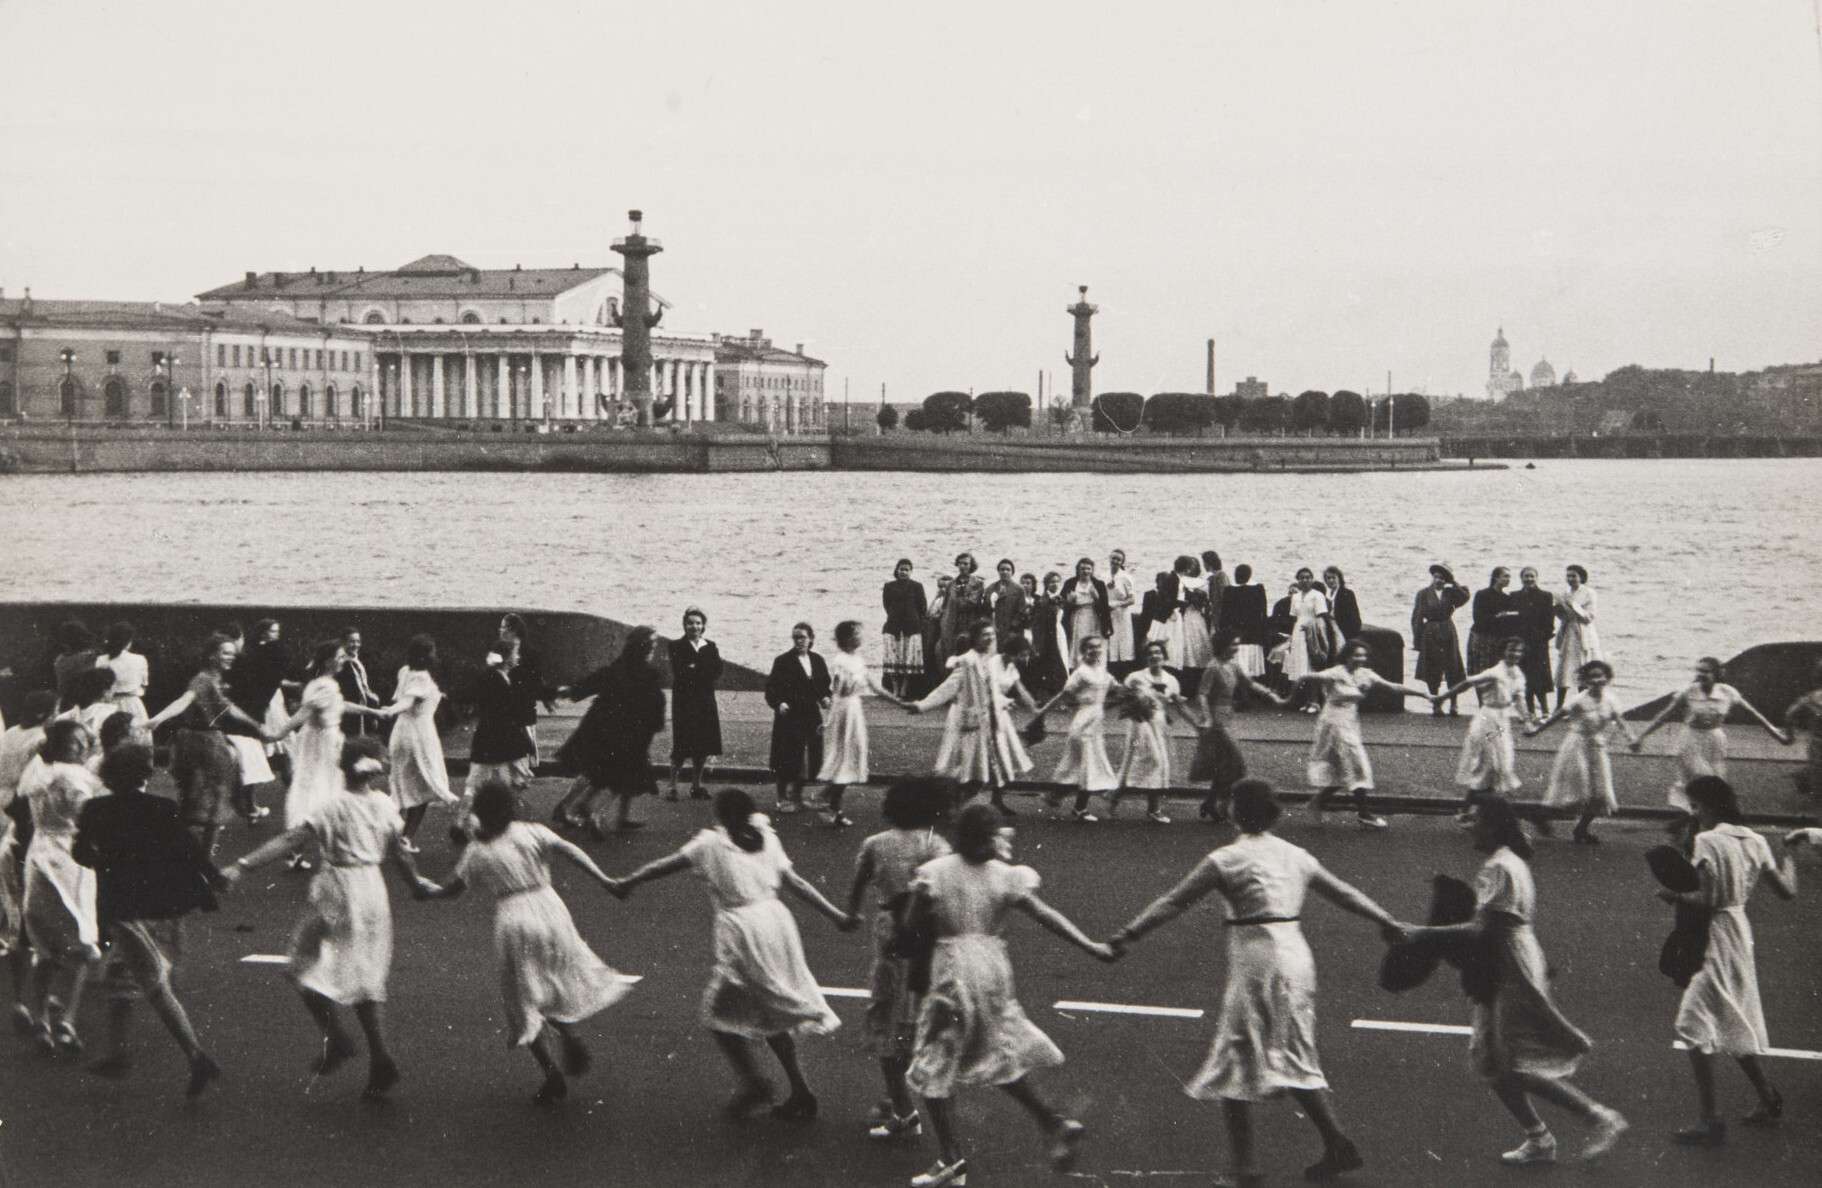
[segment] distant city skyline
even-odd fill
[[[828,361],[827,394],[906,402],[943,387],[1068,391],[1069,304],[1084,283],[1095,303],[1096,390],[1204,390],[1205,339],[1216,338],[1219,392],[1254,374],[1276,391],[1351,388],[1485,396],[1490,333],[1503,326],[1522,374],[1540,358],[1592,380],[1624,364],[1744,371],[1822,357],[1822,54],[1811,0],[1657,10],[1626,3],[1186,4],[1111,23],[1103,6],[1063,2],[1029,13],[939,2],[887,18],[824,4],[627,6],[528,2],[502,22],[496,5],[322,2],[306,22],[283,10],[171,4],[124,8],[17,1],[0,7],[0,39],[23,49],[0,80],[0,283],[8,297],[186,300],[249,269],[387,269],[435,252],[493,267],[610,266],[626,208],[641,207],[666,249],[653,268],[674,329],[702,332],[757,326]]]

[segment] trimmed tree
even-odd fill
[[[1329,399],[1327,418],[1327,428],[1336,434],[1357,435],[1367,422],[1367,407],[1364,398],[1358,393],[1346,389],[1334,393]]]
[[[1143,414],[1146,427],[1159,433],[1199,433],[1213,423],[1214,416],[1213,399],[1200,393],[1157,393],[1146,402]]]
[[[925,431],[929,429],[928,420],[923,408],[911,409],[904,415],[903,424],[907,431]]]
[[[1298,395],[1291,404],[1290,421],[1292,428],[1300,432],[1310,433],[1317,429],[1326,427],[1328,418],[1329,395],[1319,390],[1306,390]]]
[[[933,432],[946,433],[968,430],[969,415],[973,400],[967,393],[956,391],[940,391],[927,396],[921,404],[926,428]]]
[[[1028,428],[1031,424],[1032,404],[1031,398],[1027,393],[1014,391],[993,391],[980,394],[973,402],[973,414],[988,430],[1004,433],[1015,426]]]
[[[1107,392],[1095,397],[1092,406],[1092,421],[1096,431],[1106,433],[1110,432],[1129,433],[1136,431],[1142,424],[1145,401],[1143,396],[1135,392]]]
[[[884,405],[878,411],[875,418],[876,423],[882,432],[889,432],[896,428],[900,419],[897,409],[890,405]]]
[[[1377,431],[1385,431],[1389,425],[1393,432],[1410,431],[1423,428],[1429,424],[1431,412],[1429,402],[1424,396],[1412,393],[1392,394],[1389,400],[1376,401],[1373,410],[1373,425]]]
[[[1285,396],[1264,396],[1247,400],[1239,423],[1250,431],[1262,433],[1275,433],[1281,431],[1288,422],[1290,413],[1290,401]]]
[[[1231,433],[1241,421],[1244,411],[1245,399],[1236,395],[1216,397],[1211,403],[1212,407],[1211,411],[1214,422],[1220,425],[1225,433]]]

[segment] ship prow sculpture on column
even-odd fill
[[[1091,370],[1098,364],[1099,356],[1092,351],[1091,320],[1099,307],[1086,301],[1087,285],[1080,285],[1078,302],[1066,309],[1073,319],[1073,352],[1066,352],[1065,359],[1072,369],[1072,396],[1071,405],[1075,419],[1075,428],[1079,431],[1086,431],[1092,428],[1092,404],[1093,400]]]
[[[630,233],[612,244],[611,249],[625,259],[623,297],[620,309],[614,313],[614,322],[622,331],[622,368],[625,386],[624,398],[635,405],[638,415],[637,424],[642,427],[653,424],[652,358],[650,332],[662,320],[662,307],[653,307],[650,297],[649,258],[663,250],[658,240],[644,236],[642,232],[642,211],[634,209],[628,212],[632,224]]]

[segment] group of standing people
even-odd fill
[[[1470,594],[1446,564],[1432,564],[1429,583],[1414,599],[1411,623],[1411,646],[1417,654],[1417,677],[1433,690],[1459,684],[1469,672],[1483,673],[1500,662],[1509,639],[1524,643],[1522,668],[1527,684],[1518,709],[1534,722],[1550,711],[1549,694],[1554,687],[1557,709],[1561,709],[1587,663],[1607,659],[1596,625],[1597,597],[1585,567],[1571,563],[1564,572],[1564,590],[1558,594],[1541,587],[1536,567],[1526,566],[1519,571],[1520,589],[1511,590],[1511,571],[1502,565],[1491,569],[1487,586]],[[1463,605],[1472,605],[1465,664],[1454,615]],[[1456,697],[1446,697],[1450,713],[1457,713]],[[1443,712],[1440,700],[1433,712]],[[1552,645],[1557,653],[1552,666]]]

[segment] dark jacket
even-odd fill
[[[229,700],[255,722],[262,722],[273,699],[291,673],[291,663],[288,651],[282,642],[249,644],[226,675],[223,682]],[[229,718],[223,718],[218,728],[228,733],[251,734],[251,730]]]
[[[649,747],[654,736],[664,728],[665,701],[658,673],[642,659],[628,661],[619,660],[592,673],[569,691],[574,699],[595,698],[574,731],[559,750],[559,757],[568,768],[588,777],[596,785],[626,792],[649,781]]]
[[[1230,586],[1223,594],[1220,622],[1224,631],[1233,633],[1241,644],[1264,647],[1268,645],[1267,626],[1267,602],[1264,587],[1256,584]]]
[[[923,633],[927,611],[926,593],[921,584],[910,578],[894,579],[884,584],[882,591],[882,603],[887,616],[881,633],[891,636],[917,636]]]
[[[1113,622],[1107,586],[1102,579],[1090,577],[1094,593],[1094,606],[1101,636],[1110,639],[1113,631]],[[1080,580],[1079,576],[1072,576],[1064,580],[1060,593],[1065,635],[1069,635],[1071,611],[1070,595],[1074,592]],[[1075,640],[1071,637],[1069,641],[1073,648]]]
[[[175,802],[141,792],[116,792],[91,799],[81,809],[72,853],[78,862],[97,871],[98,921],[104,931],[111,923],[177,918],[196,910],[213,911],[218,906],[214,890],[222,878],[192,833],[183,825]]]
[[[520,702],[508,676],[496,668],[489,667],[480,672],[470,687],[466,698],[475,708],[477,721],[470,749],[471,762],[493,764],[507,763],[536,754],[532,733],[521,720]]]
[[[672,680],[671,714],[673,759],[703,757],[721,754],[722,744],[715,686],[725,666],[713,641],[704,640],[700,648],[693,648],[686,639],[676,639],[666,644]]]
[[[385,704],[373,688],[370,676],[362,660],[352,657],[335,675],[337,684],[348,707],[361,706],[378,708]],[[389,729],[391,724],[378,722],[369,715],[359,713],[350,708],[344,711],[344,732],[349,735],[378,733],[382,727]]]
[[[781,780],[813,778],[821,762],[822,700],[831,697],[832,686],[826,663],[821,655],[813,651],[807,654],[812,671],[806,676],[796,650],[792,649],[775,658],[766,682],[765,701],[774,710],[769,761],[774,774]],[[784,713],[776,713],[781,705],[789,707]]]
[[[1517,613],[1511,629],[1529,644],[1548,643],[1555,632],[1554,599],[1550,592],[1539,587],[1527,589],[1522,587],[1509,595],[1509,606]]]
[[[1334,622],[1339,629],[1344,641],[1351,640],[1360,634],[1363,626],[1362,618],[1354,592],[1344,585],[1338,590],[1330,592],[1323,586],[1324,591],[1330,598]]]
[[[1471,629],[1498,640],[1518,633],[1520,613],[1514,602],[1514,595],[1490,586],[1477,591],[1472,597],[1471,616]]]

